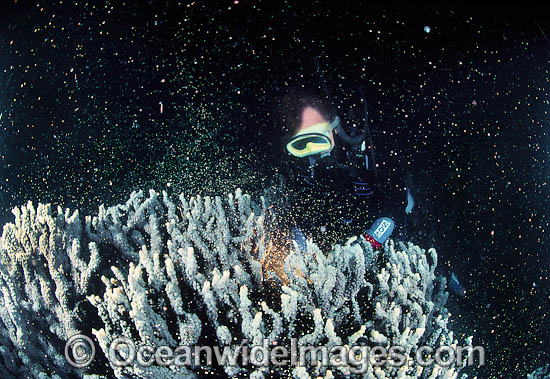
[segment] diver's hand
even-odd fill
[[[384,243],[387,239],[392,234],[395,224],[390,218],[382,217],[377,219],[367,231],[367,233],[363,236],[367,242],[369,242],[374,250],[381,249]]]

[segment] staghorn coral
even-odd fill
[[[546,365],[540,367],[531,373],[527,375],[527,379],[549,379],[550,377],[550,364],[546,364]]]
[[[343,246],[337,245],[326,257],[310,240],[305,254],[295,246],[286,247],[265,197],[257,204],[239,190],[225,197],[200,197],[171,199],[166,192],[134,192],[126,203],[108,208],[101,206],[97,215],[81,220],[78,213],[60,209],[54,215],[49,205],[27,205],[14,209],[15,223],[5,225],[0,244],[0,315],[3,325],[0,335],[0,371],[6,377],[20,375],[35,377],[66,376],[93,377],[187,378],[200,377],[210,372],[223,373],[230,377],[257,378],[276,376],[303,378],[349,376],[360,378],[456,378],[460,367],[420,366],[413,362],[403,367],[379,366],[365,359],[360,368],[332,360],[329,368],[319,365],[308,355],[305,368],[290,364],[265,366],[228,364],[221,368],[207,367],[203,361],[182,365],[175,364],[146,366],[137,363],[121,366],[107,360],[110,345],[120,337],[130,338],[138,346],[259,346],[267,343],[279,346],[323,346],[329,349],[338,346],[402,346],[411,357],[423,343],[434,347],[459,344],[447,326],[445,280],[435,276],[438,255],[432,248],[427,252],[414,245],[389,242],[378,255],[362,238],[352,238]],[[68,365],[63,354],[64,343],[74,334],[93,334],[98,344],[95,365],[80,369]],[[282,273],[266,272],[265,267],[274,250],[286,249]],[[128,351],[121,349],[116,352],[119,361],[127,358]]]

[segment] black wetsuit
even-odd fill
[[[286,169],[282,170],[287,183],[286,188],[288,204],[285,214],[287,228],[297,227],[308,237],[312,237],[314,241],[323,251],[328,252],[335,243],[344,244],[350,237],[364,234],[370,226],[377,218],[385,216],[394,220],[396,227],[393,237],[400,233],[403,220],[406,197],[406,192],[403,184],[391,187],[388,182],[376,183],[374,171],[366,168],[364,153],[354,150],[335,135],[335,146],[329,156],[317,159],[314,165],[309,158],[286,157]]]

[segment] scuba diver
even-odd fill
[[[336,112],[335,107],[321,97],[300,89],[289,91],[281,100],[278,117],[282,133],[280,150],[284,152],[280,172],[287,183],[288,208],[286,213],[287,229],[291,231],[292,237],[301,249],[305,248],[306,232],[323,251],[328,252],[336,242],[342,244],[351,236],[360,236],[375,249],[380,249],[394,230],[396,221],[404,212],[405,188],[384,186],[378,178],[377,169],[374,157],[372,138],[368,141],[371,132],[366,130],[353,135],[347,132],[343,122]],[[367,115],[363,116],[365,124]],[[370,229],[365,227],[371,223]]]

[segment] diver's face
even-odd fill
[[[302,121],[299,127],[296,132],[297,134],[309,128],[310,127],[320,123],[330,123],[330,121],[326,120],[316,109],[308,105],[302,112]],[[334,138],[332,130],[329,136],[331,140],[333,148],[335,144]]]

